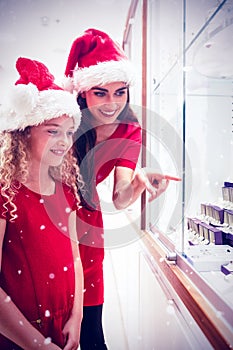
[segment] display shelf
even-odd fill
[[[233,311],[229,305],[225,302],[222,299],[200,275],[196,273],[195,269],[187,262],[185,258],[179,255],[177,263],[166,260],[167,251],[159,239],[154,237],[153,233],[145,232],[141,239],[143,248],[151,261],[153,259],[157,267],[164,275],[193,317],[203,332],[215,349],[231,349],[233,345],[233,328],[232,330]],[[218,304],[221,308],[221,311],[214,306]],[[208,299],[208,290],[212,296]]]

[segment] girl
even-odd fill
[[[77,92],[77,100],[82,113],[82,120],[75,136],[75,152],[86,186],[81,195],[84,206],[78,213],[79,221],[79,229],[80,253],[84,271],[84,313],[82,322],[80,343],[82,350],[90,350],[95,349],[102,350],[107,348],[105,344],[102,326],[102,308],[104,300],[103,281],[103,261],[104,255],[103,226],[101,210],[97,193],[96,186],[108,176],[114,168],[113,201],[117,209],[123,209],[134,203],[146,188],[149,192],[151,201],[157,197],[166,190],[169,182],[169,176],[153,173],[134,173],[141,146],[141,129],[136,117],[129,105],[129,87],[133,80],[132,68],[122,49],[105,33],[94,29],[89,29],[74,41],[69,54],[65,75],[70,78],[66,87],[68,89],[73,87]]]
[[[75,350],[79,344],[79,334],[82,317],[83,291],[82,270],[76,234],[76,211],[79,201],[76,184],[82,183],[78,168],[74,160],[71,149],[73,141],[73,134],[79,123],[79,110],[73,96],[54,84],[54,78],[42,63],[25,58],[18,58],[16,65],[20,77],[5,106],[0,113],[1,148],[0,153],[0,259],[1,263],[0,296],[0,348],[5,350],[28,349]]]

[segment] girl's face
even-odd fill
[[[47,121],[40,125],[31,127],[30,134],[30,153],[33,164],[43,165],[47,167],[52,166],[58,166],[61,164],[64,157],[67,153],[73,144],[74,124],[73,118],[64,115],[64,116],[52,119]]]
[[[83,92],[81,96],[86,99],[87,106],[93,117],[93,126],[96,126],[106,124],[110,124],[115,122],[117,118],[124,108],[127,102],[128,94],[128,87],[125,83],[121,82],[112,82],[114,83],[107,84],[103,86],[96,86],[85,92]]]

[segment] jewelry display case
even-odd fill
[[[156,169],[160,172],[182,178],[181,182],[171,181],[166,193],[148,205],[146,194],[142,196],[142,212],[141,229],[144,234],[142,238],[142,248],[149,260],[153,258],[178,294],[214,348],[233,348],[233,275],[232,271],[233,251],[233,98],[233,0],[220,1],[216,0],[196,1],[149,0],[147,1],[132,1],[124,38],[124,45],[136,67],[143,67],[139,72],[139,84],[135,87],[134,104],[141,106],[143,141],[141,166]],[[189,283],[193,283],[198,297],[197,301],[189,290]],[[204,301],[208,300],[208,306],[203,309]],[[185,281],[181,288],[180,283],[183,278]],[[137,93],[141,89],[141,96]]]

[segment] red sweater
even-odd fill
[[[84,272],[84,286],[85,290],[84,297],[84,305],[87,306],[103,304],[104,298],[103,268],[104,250],[103,222],[101,209],[99,206],[96,210],[92,211],[82,208],[78,212],[78,218],[77,229],[79,236],[80,246],[79,244],[81,258]],[[96,186],[105,179],[115,167],[120,166],[135,169],[141,147],[141,129],[138,123],[125,124],[121,123],[110,137],[106,140],[98,144],[94,149],[94,165],[96,182]]]
[[[30,190],[22,185],[19,190],[14,200],[17,207],[17,217],[14,222],[9,222],[9,215],[7,215],[7,226],[4,238],[1,277],[0,282],[2,287],[29,321],[46,337],[51,337],[53,342],[62,347],[64,346],[62,331],[65,323],[69,317],[73,304],[75,286],[73,257],[68,229],[68,220],[70,212],[76,209],[75,198],[67,186],[56,183],[56,194],[49,196],[43,196]],[[0,349],[19,349],[8,340],[0,335]],[[2,203],[3,199],[0,195],[0,217],[4,219]]]

